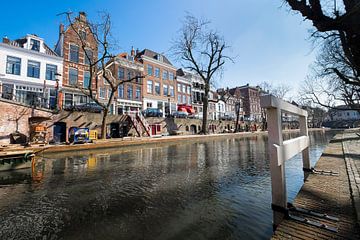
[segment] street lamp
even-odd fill
[[[171,114],[170,109],[170,103],[171,99],[170,98],[171,96],[169,92],[167,96],[168,96],[168,104],[167,113],[167,117],[170,117],[170,112]]]
[[[59,84],[59,80],[58,77],[62,76],[61,75],[60,73],[55,73],[55,82],[56,80],[55,89],[55,110],[56,110],[60,109],[57,107],[59,107],[58,100]]]

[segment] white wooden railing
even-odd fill
[[[299,153],[302,152],[303,162],[303,170],[310,170],[309,148],[309,142],[307,122],[307,117],[308,113],[304,110],[271,95],[265,95],[260,98],[261,107],[266,108],[267,112],[268,136],[268,143],[270,162],[272,196],[273,222],[274,226],[277,226],[283,219],[287,212],[287,198],[285,172],[285,161]],[[284,141],[283,142],[282,129],[282,111],[290,114],[299,116],[300,130],[300,136],[296,138]]]

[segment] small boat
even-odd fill
[[[25,151],[20,151],[0,152],[0,171],[6,171],[20,169],[27,168],[31,168],[32,160],[34,159],[35,155],[33,151],[27,151],[29,150]]]

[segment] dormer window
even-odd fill
[[[40,49],[40,42],[39,40],[31,39],[30,42],[30,49],[34,51],[38,51],[39,53]]]

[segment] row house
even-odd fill
[[[240,93],[243,98],[243,102],[244,116],[245,120],[253,121],[258,122],[262,122],[263,114],[260,104],[260,97],[261,89],[258,87],[249,86],[249,84],[246,85],[238,87],[240,91]]]
[[[192,86],[191,79],[185,77],[185,73],[184,73],[183,69],[178,69],[177,72],[176,76],[177,86],[177,101],[178,105],[192,105]]]
[[[244,107],[243,109],[244,100],[242,96],[241,97],[241,92],[239,88],[237,87],[233,88],[228,90],[229,97],[226,93],[225,95],[225,99],[228,99],[227,103],[227,110],[225,111],[233,111],[233,109],[235,113],[235,117],[237,118],[236,114],[238,114],[239,120],[242,121],[244,120]]]
[[[180,69],[177,71],[178,77],[180,76],[186,80],[191,86],[191,102],[192,106],[196,113],[202,113],[203,111],[203,100],[205,92],[205,84],[203,79],[197,74],[187,71],[183,69]]]
[[[143,109],[152,108],[157,108],[161,110],[165,116],[170,114],[176,110],[177,104],[176,87],[177,85],[175,75],[176,77],[176,70],[177,70],[165,56],[159,53],[157,53],[148,49],[144,49],[143,51],[136,53],[135,58],[138,61],[143,64],[144,68],[143,89]]]
[[[7,38],[3,38],[3,43],[0,43],[0,86],[1,98],[18,102],[26,105],[52,109],[57,109],[57,105],[58,91],[62,84],[62,79],[61,74],[63,66],[63,59],[46,45],[43,39],[35,35],[28,34],[24,37],[13,41]]]
[[[114,79],[119,84],[117,90],[114,95],[111,108],[109,113],[116,114],[122,114],[131,111],[142,111],[143,80],[141,77],[143,73],[144,69],[142,64],[135,59],[135,52],[133,48],[130,54],[126,53],[122,53],[108,61],[106,65],[106,69],[109,69],[110,79]],[[98,100],[107,102],[110,95],[111,90],[108,85],[107,81],[102,79],[102,72],[99,72],[98,75]]]
[[[62,72],[63,78],[62,91],[59,97],[61,106],[65,109],[73,106],[90,102],[91,100],[83,93],[84,89],[88,89],[91,79],[92,87],[95,90],[96,72],[96,68],[93,68],[93,72],[91,75],[89,64],[96,62],[98,54],[98,49],[97,42],[91,30],[85,12],[80,12],[73,22],[73,27],[69,26],[65,29],[63,24],[60,24],[59,31],[59,38],[55,47],[55,51],[59,56],[63,57],[63,68]]]

